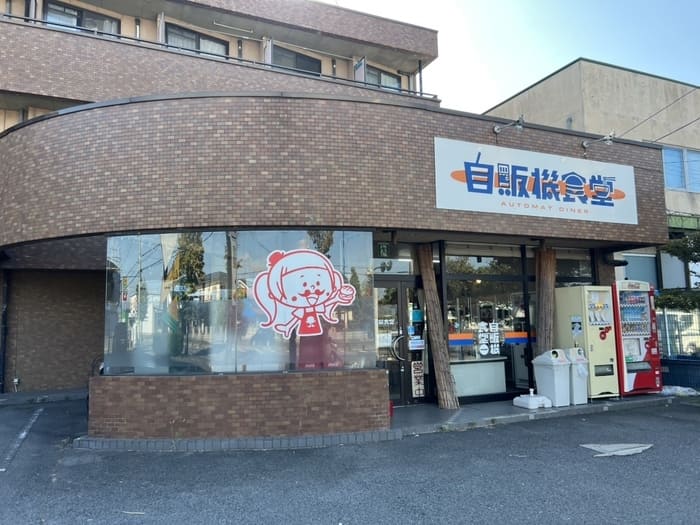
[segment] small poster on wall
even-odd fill
[[[425,397],[424,372],[424,365],[422,361],[412,361],[411,364],[412,393],[414,398],[419,397]]]

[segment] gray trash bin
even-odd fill
[[[554,407],[570,406],[570,364],[563,349],[552,349],[534,358],[532,362],[534,370],[537,389],[537,393],[550,399]]]
[[[580,347],[568,348],[566,353],[570,363],[570,393],[572,405],[587,404],[588,400],[588,361],[586,357],[584,349]]]

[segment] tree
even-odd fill
[[[700,289],[675,290],[671,290],[663,291],[656,300],[656,306],[661,308],[676,309],[684,311],[689,311],[700,309]],[[666,252],[678,258],[686,263],[700,263],[700,232],[696,232],[682,238],[672,240],[662,249]],[[691,270],[692,275],[698,275],[698,273]]]
[[[201,232],[188,232],[186,233],[181,233],[178,237],[177,255],[179,264],[180,276],[181,283],[186,286],[186,293],[190,294],[195,292],[204,279],[204,249]]]
[[[176,261],[177,267],[177,279],[184,288],[179,297],[179,301],[181,332],[178,336],[180,340],[175,348],[175,353],[181,353],[184,345],[184,353],[189,354],[189,335],[190,327],[197,315],[196,306],[192,302],[192,294],[196,292],[204,281],[204,249],[201,232],[186,232],[178,235],[177,257]]]
[[[328,256],[330,249],[333,244],[334,240],[334,231],[320,231],[307,231],[307,234],[311,239],[313,243],[316,250],[324,255]]]

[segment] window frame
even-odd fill
[[[44,5],[44,21],[49,25],[55,25],[64,29],[70,29],[71,26],[57,22],[50,22],[48,19],[50,6],[54,6],[75,11],[76,15],[76,20],[75,29],[83,31],[96,32],[100,34],[117,36],[121,35],[121,20],[104,14],[61,2],[51,1],[47,1]],[[92,29],[84,26],[84,21],[86,13],[95,17],[111,22],[115,24],[115,32],[109,32],[96,29]]]
[[[383,89],[389,89],[398,91],[402,91],[402,81],[401,76],[397,74],[391,73],[385,70],[367,64],[365,74],[365,82],[370,85],[379,87]],[[387,85],[382,82],[382,76],[384,76],[392,78],[398,82],[398,86]],[[373,82],[368,80],[367,78],[370,72],[377,74],[379,79],[378,83]]]
[[[165,24],[165,43],[168,47],[190,51],[200,54],[218,57],[229,57],[230,49],[229,42],[188,28],[173,23],[167,22]],[[196,48],[188,48],[171,44],[168,41],[168,33],[172,28],[185,33],[189,33],[194,36]],[[219,54],[209,52],[201,50],[201,43],[202,39],[215,43],[223,45],[225,49],[225,53]]]
[[[272,54],[272,65],[286,68],[306,74],[320,76],[322,73],[322,60],[312,56],[301,53],[280,45],[273,43]],[[275,59],[275,53],[286,53],[294,57],[294,66],[290,66],[278,63]],[[299,60],[300,59],[318,64],[318,71],[311,69],[300,67]]]
[[[662,152],[662,156],[664,171],[664,181],[665,189],[695,193],[700,193],[700,150],[688,148],[669,146],[664,146]],[[670,170],[666,170],[668,165],[677,163],[680,162],[680,166],[678,172],[673,174],[680,177],[680,183],[671,184],[669,180]],[[671,153],[680,154],[680,160],[670,160],[666,157]],[[697,162],[698,166],[690,165]],[[697,158],[690,159],[691,156]]]

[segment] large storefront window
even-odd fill
[[[189,232],[113,237],[109,238],[105,319],[105,373],[110,374],[180,374],[276,371],[303,369],[376,367],[376,355],[372,325],[374,318],[371,233],[334,231],[196,231]]]
[[[471,245],[447,244],[445,253],[446,269],[448,348],[459,395],[475,395],[499,393],[527,388],[529,383],[528,362],[536,348],[536,317],[535,250],[529,247],[498,245]],[[587,250],[557,249],[557,286],[590,284],[593,278],[590,254]]]
[[[531,337],[531,321],[534,317],[534,256],[532,250],[514,246],[454,245],[446,246],[448,344],[452,371],[460,397],[500,393],[528,388],[527,348]]]

